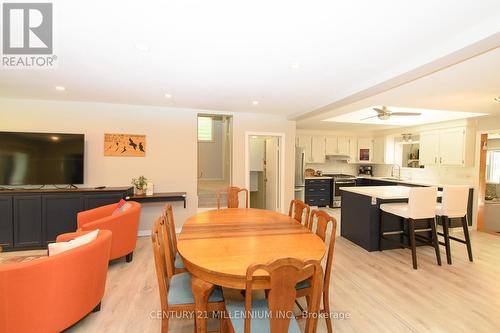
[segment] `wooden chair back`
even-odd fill
[[[163,233],[161,223],[161,218],[157,218],[153,225],[151,237],[153,250],[156,273],[157,277],[162,311],[168,311],[168,304],[167,295],[169,283],[169,275],[167,269],[167,261],[165,257],[165,246],[163,237]]]
[[[322,269],[319,261],[312,260],[304,261],[293,258],[284,258],[271,261],[266,264],[253,264],[248,267],[246,275],[245,306],[245,320],[244,333],[251,333],[251,319],[252,287],[254,280],[254,273],[258,270],[264,270],[269,274],[270,282],[270,288],[268,292],[268,303],[270,314],[270,333],[286,333],[288,330],[296,297],[296,291],[295,287],[298,282],[311,277],[312,294],[309,312],[319,314],[320,297],[322,289]],[[305,333],[310,333],[314,332],[316,327],[317,316],[312,315],[307,318]]]
[[[310,211],[310,206],[304,203],[303,201],[299,200],[291,200],[289,209],[289,213],[288,215],[294,219],[299,223],[304,225],[304,226],[308,228]],[[304,221],[304,223],[301,222]],[[305,215],[304,213],[305,210]]]
[[[314,219],[316,219],[316,228],[314,232],[326,243],[326,235],[329,225],[331,225],[331,233],[328,246],[327,259],[325,268],[324,281],[324,290],[328,291],[330,280],[331,272],[333,261],[334,248],[336,232],[337,222],[334,218],[324,211],[317,210],[313,210],[310,215],[309,224],[309,229],[312,230],[313,228]]]
[[[175,259],[177,246],[173,216],[172,205],[167,204],[162,214],[159,219],[159,223],[161,232],[162,239],[162,243],[164,247],[164,255],[167,273],[170,279],[175,273]]]
[[[220,209],[221,203],[221,194],[225,192],[227,195],[227,208],[238,208],[239,206],[239,193],[244,191],[245,195],[245,208],[249,208],[249,193],[247,189],[245,188],[233,187],[229,187],[218,191],[217,196],[217,208]]]

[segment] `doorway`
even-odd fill
[[[479,174],[479,181],[477,229],[480,231],[484,231],[500,235],[500,221],[497,216],[500,216],[500,130],[493,133],[484,133],[480,135]]]
[[[283,211],[283,145],[283,134],[255,133],[247,133],[246,140],[246,186],[250,191],[249,203],[250,207],[275,211]]]
[[[232,170],[232,116],[209,114],[198,114],[197,140],[198,150],[198,164],[197,168],[198,172],[197,190],[198,198],[198,207],[205,208],[210,208],[217,207],[217,192],[221,189],[231,186]]]

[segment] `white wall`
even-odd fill
[[[217,113],[212,111],[177,108],[99,103],[14,99],[0,98],[0,131],[26,131],[84,133],[86,137],[85,178],[85,186],[91,187],[103,185],[110,186],[128,186],[133,177],[144,175],[155,183],[155,191],[187,191],[187,210],[179,203],[173,203],[177,228],[181,226],[185,219],[197,213],[197,113]],[[233,185],[238,186],[245,186],[244,157],[244,131],[284,132],[286,136],[285,141],[285,202],[289,202],[293,197],[295,123],[280,116],[262,114],[218,112],[219,114],[233,114]],[[145,134],[147,146],[146,157],[104,157],[103,150],[104,133],[124,133]],[[149,231],[153,221],[161,211],[162,203],[143,204],[141,217],[140,230]]]

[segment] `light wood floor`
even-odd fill
[[[332,310],[349,317],[334,321],[335,333],[353,332],[499,332],[500,325],[500,237],[475,231],[471,233],[475,263],[468,262],[464,245],[452,244],[454,264],[450,266],[445,264],[441,267],[436,265],[432,247],[418,247],[419,270],[412,270],[410,251],[404,249],[369,253],[341,237],[337,237],[331,288],[330,293]],[[141,237],[138,242],[133,262],[128,265],[123,259],[110,264],[106,292],[100,312],[91,314],[67,331],[72,332],[160,332],[160,320],[150,318],[150,313],[160,309],[152,252],[149,237]],[[193,332],[193,325],[190,320],[172,320],[170,332]],[[323,319],[317,332],[326,332]],[[12,255],[3,252],[2,256]]]

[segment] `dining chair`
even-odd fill
[[[249,208],[249,204],[248,199],[249,193],[247,189],[246,188],[232,187],[228,187],[217,192],[217,208],[220,209],[221,205],[221,197],[222,193],[226,193],[227,204],[227,208],[238,208],[239,206],[239,193],[244,191],[245,195],[245,208]]]
[[[456,241],[466,245],[469,259],[472,263],[473,259],[472,250],[467,221],[467,210],[469,194],[469,186],[445,186],[443,190],[442,202],[436,206],[436,214],[438,223],[442,225],[443,229],[443,233],[439,233],[437,234],[444,237],[444,243],[440,241],[440,244],[445,246],[448,264],[452,264],[450,240]],[[460,218],[465,239],[460,239],[449,235],[449,231],[451,218]]]
[[[289,213],[288,215],[301,224],[308,228],[309,220],[310,208],[311,207],[303,202],[303,201],[295,199],[296,200],[291,200],[289,209]],[[305,215],[304,213],[305,210]]]
[[[167,267],[172,264],[170,258],[172,255],[169,245],[165,243],[165,239],[161,225],[161,218],[158,218],[154,223],[151,236],[153,249],[156,272],[159,290],[161,309],[161,317],[162,321],[161,328],[162,333],[168,333],[169,316],[173,314],[184,315],[188,313],[192,315],[194,320],[195,307],[195,303],[191,288],[191,274],[187,272],[171,275],[172,267]],[[220,287],[215,287],[208,299],[207,313],[215,312],[224,313],[225,308],[222,291]],[[223,327],[226,327],[225,322],[225,315],[220,315],[221,332]]]
[[[314,232],[318,236],[326,243],[327,239],[327,232],[331,224],[331,232],[327,249],[326,266],[325,264],[323,287],[322,295],[323,303],[323,309],[320,309],[320,313],[324,314],[325,316],[328,332],[332,333],[333,329],[330,314],[329,291],[330,280],[333,262],[335,239],[337,224],[337,220],[324,211],[320,210],[313,210],[310,215],[308,224],[310,230],[313,230],[314,221],[316,220],[316,223]],[[303,280],[297,284],[296,288],[297,290],[297,298],[306,297],[309,311],[313,285],[310,280]],[[302,306],[297,302],[296,302],[302,312],[304,312]]]
[[[305,333],[312,333],[316,330],[322,284],[322,269],[319,261],[313,260],[304,261],[294,258],[282,258],[273,260],[265,264],[256,263],[249,266],[246,272],[246,287],[244,300],[237,300],[233,298],[227,298],[226,305],[226,310],[231,322],[230,329],[236,333],[264,332],[281,333],[297,333],[301,332],[293,314],[293,310],[296,292],[295,287],[298,282],[306,278],[310,278],[312,284],[311,293],[311,315],[307,318]],[[269,277],[270,284],[267,290],[267,297],[255,298],[252,292],[254,282],[263,279],[262,273],[256,276],[255,271],[265,272]]]
[[[173,213],[173,209],[170,204],[166,204],[164,208],[163,213],[161,217],[161,222],[160,224],[163,229],[164,233],[163,233],[168,239],[168,243],[166,243],[170,246],[171,252],[176,255],[171,256],[173,261],[172,264],[173,270],[172,274],[176,274],[181,273],[186,271],[182,258],[179,253],[177,247],[177,239],[174,220]]]
[[[408,203],[385,203],[380,205],[380,210],[393,215],[397,216],[402,220],[404,225],[398,230],[385,230],[383,222],[384,221],[382,213],[380,219],[379,244],[379,249],[382,250],[382,240],[394,242],[402,247],[411,248],[413,268],[417,270],[416,241],[433,246],[435,250],[437,263],[440,267],[441,260],[436,228],[436,211],[437,191],[437,187],[410,187]],[[402,240],[398,241],[387,236],[396,235],[409,238],[409,246]],[[417,227],[417,221],[427,222],[428,227]],[[422,236],[421,233],[430,233],[430,237]]]

